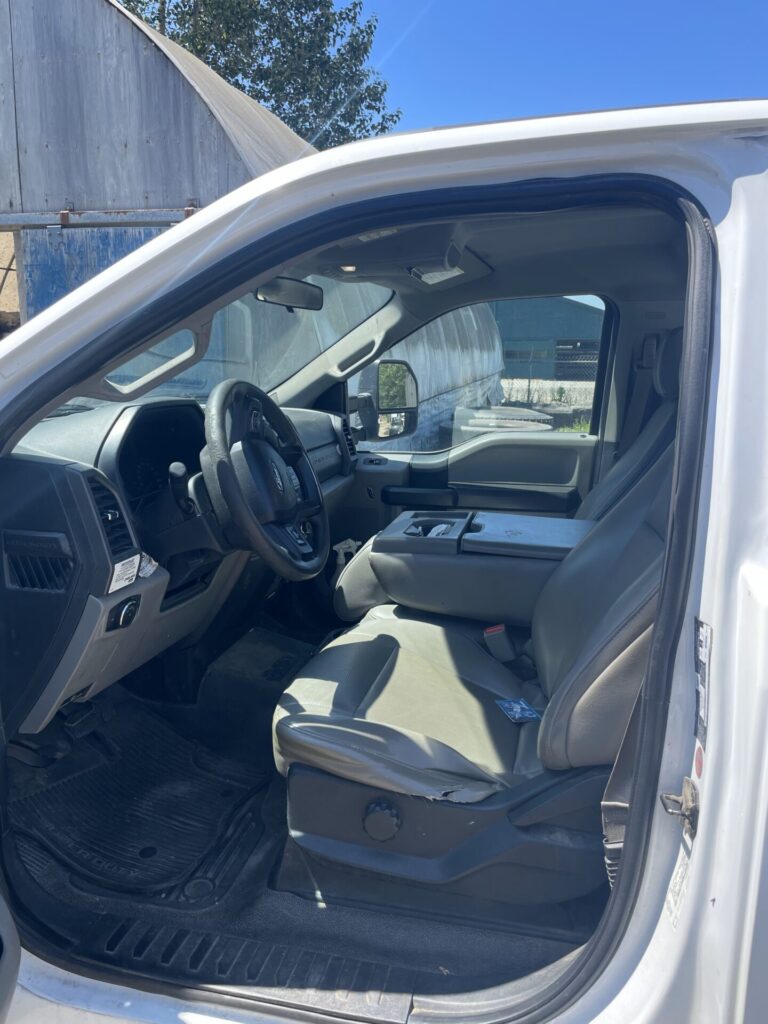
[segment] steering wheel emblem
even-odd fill
[[[274,461],[270,461],[270,467],[273,479],[280,494],[284,495],[284,486],[282,478],[276,463]]]

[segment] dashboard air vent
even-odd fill
[[[68,540],[63,534],[28,531],[5,530],[2,536],[2,544],[5,561],[7,585],[16,589],[58,592],[64,592],[73,574],[74,562]]]
[[[73,560],[62,557],[49,557],[14,555],[7,555],[7,561],[10,586],[20,589],[59,592],[64,592],[71,577],[73,568]]]
[[[102,525],[110,551],[114,558],[120,559],[134,550],[134,545],[126,522],[117,499],[110,489],[98,480],[90,477],[89,484]]]
[[[348,451],[351,458],[356,457],[356,449],[349,424],[348,420],[345,416],[342,420],[342,430]]]
[[[68,539],[64,534],[21,530],[4,530],[2,540],[7,585],[17,589],[56,592],[65,592],[74,570],[74,561]]]

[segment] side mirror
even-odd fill
[[[418,418],[418,385],[414,374],[409,364],[404,361],[381,359],[377,367],[378,427],[376,438],[381,439],[412,434],[416,429]]]

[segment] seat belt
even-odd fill
[[[614,887],[622,855],[634,779],[639,732],[641,697],[638,693],[622,742],[601,801],[601,811],[603,831],[604,858],[610,887]]]
[[[653,378],[659,343],[659,334],[647,334],[643,339],[640,357],[635,365],[633,386],[627,411],[614,458],[618,460],[638,436],[643,426],[653,388]]]

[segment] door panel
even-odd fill
[[[409,453],[359,452],[356,459],[354,481],[332,523],[332,533],[336,536],[348,537],[363,542],[382,529],[398,515],[402,508],[392,504],[385,495],[392,490],[408,488],[410,481],[410,461],[413,456]]]
[[[572,515],[589,489],[597,442],[596,436],[565,432],[516,433],[509,432],[479,436],[448,451],[439,453],[359,452],[354,483],[343,510],[345,534],[364,541],[390,522],[403,509],[458,508],[493,510],[562,516]]]
[[[482,436],[452,449],[448,455],[447,484],[459,493],[459,507],[492,509],[560,515],[572,515],[589,489],[597,437],[573,432],[531,432],[520,433],[510,432]],[[419,473],[418,456],[411,470]]]
[[[518,433],[511,431],[482,435],[442,453],[414,453],[410,458],[408,485],[387,488],[382,497],[386,503],[410,508],[451,507],[514,511],[566,516],[574,512],[589,489],[597,437],[575,433],[534,432]]]

